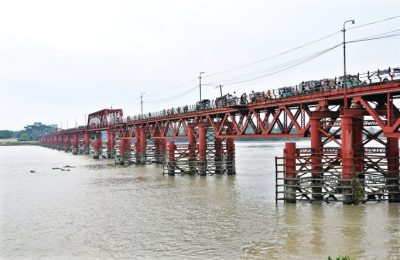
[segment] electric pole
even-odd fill
[[[200,76],[206,72],[200,72],[199,75],[199,84],[200,98],[200,103],[202,99],[201,93],[202,95],[202,92],[201,85],[202,87],[201,82],[202,77]]]
[[[145,93],[146,92],[142,92],[140,97],[141,101],[141,119],[143,119],[143,96]]]
[[[343,52],[344,70],[344,74],[342,82],[342,86],[344,89],[344,108],[348,108],[347,92],[347,88],[346,71],[346,41],[345,34],[346,30],[345,25],[350,22],[355,25],[355,21],[353,20],[348,20],[343,23],[343,31],[342,29],[343,35]]]

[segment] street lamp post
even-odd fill
[[[201,86],[201,79],[203,78],[200,76],[206,72],[200,72],[199,75],[199,85],[200,99],[200,103],[202,99],[201,94],[202,93]]]
[[[342,29],[343,35],[343,52],[344,70],[344,74],[342,82],[342,86],[344,89],[344,108],[348,108],[347,92],[347,88],[346,84],[347,80],[346,79],[346,40],[345,36],[346,28],[345,29],[346,23],[356,24],[354,20],[348,20],[343,23],[343,31]]]

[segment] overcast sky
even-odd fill
[[[196,103],[199,97],[197,76],[204,71],[203,83],[224,84],[223,93],[258,91],[289,85],[295,85],[303,81],[343,75],[343,55],[341,46],[321,56],[285,71],[270,76],[264,76],[285,67],[276,67],[282,64],[292,65],[311,55],[341,43],[342,39],[341,29],[345,20],[354,19],[357,23],[347,28],[400,15],[400,1],[351,1],[347,0],[325,1],[252,1],[216,0],[148,1],[70,1],[12,1],[2,0],[0,4],[0,70],[1,112],[0,129],[18,130],[37,121],[72,127],[83,122],[86,114],[108,107],[122,108],[126,116],[140,113],[140,94],[144,91],[144,112]],[[400,65],[400,37],[380,40],[347,44],[348,73],[354,73]],[[400,18],[347,31],[347,39],[352,40],[400,29]],[[271,59],[238,69],[238,67],[261,60],[331,34],[327,39]],[[203,86],[203,98],[213,98],[219,95],[219,90],[212,86]],[[266,77],[238,84],[227,84],[253,79],[262,76]],[[173,87],[191,81],[185,86]]]

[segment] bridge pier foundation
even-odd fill
[[[138,128],[136,129],[135,130],[135,163],[138,164],[140,163],[141,159],[140,157],[141,153],[141,143],[140,139],[141,139],[140,129]]]
[[[320,128],[321,126],[321,118],[319,114],[313,113],[310,118],[311,138],[311,172],[312,178],[311,182],[312,188],[312,196],[313,200],[323,200],[322,189],[322,184],[321,179],[323,175],[322,168],[322,145]]]
[[[67,152],[71,151],[71,147],[70,136],[68,135],[67,134],[64,138],[64,151]]]
[[[163,163],[165,159],[166,147],[166,140],[164,139],[156,139],[154,140],[155,148],[155,163],[159,164]]]
[[[78,149],[79,143],[78,134],[74,134],[73,146],[72,153],[72,154],[77,155],[78,153]]]
[[[206,128],[204,124],[202,123],[200,123],[198,129],[198,169],[199,175],[206,175],[207,162],[206,157],[207,148],[206,135]]]
[[[86,131],[84,134],[84,142],[83,153],[85,154],[89,154],[90,152],[90,138],[88,133]]]
[[[214,144],[215,146],[215,156],[214,160],[215,166],[215,173],[217,174],[221,174],[223,173],[222,160],[223,153],[222,140],[221,138],[215,138]]]
[[[97,133],[97,138],[95,140],[93,144],[94,152],[93,158],[95,159],[99,159],[101,155],[102,149],[102,133],[100,132]]]
[[[139,159],[139,163],[141,164],[145,164],[146,162],[146,135],[145,128],[141,127],[140,130],[140,144]]]
[[[235,145],[234,138],[227,138],[226,143],[226,147],[227,157],[226,162],[227,174],[230,175],[234,175],[236,174],[235,159]],[[233,124],[230,124],[228,129],[227,130],[228,134],[234,134],[234,131]]]
[[[59,151],[63,149],[64,145],[63,141],[63,137],[61,136],[59,136],[57,142],[57,150],[59,150]]]
[[[363,111],[358,109],[345,109],[341,115],[341,120],[342,142],[341,146],[342,166],[342,182],[343,204],[350,204],[357,203],[359,198],[358,192],[353,192],[362,190],[362,184],[359,180],[359,174],[356,174],[356,169],[360,170],[360,165],[357,165],[356,161],[358,153],[356,151],[358,147],[356,142],[359,141],[359,131],[362,135],[362,129],[357,129],[360,125],[359,120],[363,121],[362,120],[363,115]]]
[[[189,125],[187,130],[188,140],[188,158],[189,170],[189,174],[195,174],[196,172],[196,140],[194,132],[194,127],[195,126]]]
[[[107,158],[113,159],[114,157],[115,159],[115,140],[114,131],[111,129],[110,128],[107,132]]]
[[[130,164],[131,154],[131,139],[129,135],[124,136],[126,137],[120,137],[119,142],[119,157],[116,163],[120,165],[124,165],[126,163]]]
[[[292,142],[286,142],[284,151],[285,157],[285,174],[284,179],[285,177],[285,201],[288,203],[296,203],[296,169],[296,143]]]
[[[154,150],[155,148],[154,157],[155,163],[158,164],[162,163],[161,154],[161,146],[160,148],[161,144],[160,139],[154,139]]]

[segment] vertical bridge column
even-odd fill
[[[223,173],[222,160],[223,153],[222,140],[224,139],[215,137],[214,146],[215,144],[215,160],[215,173],[217,174],[221,174]]]
[[[57,149],[57,136],[52,136],[51,139],[52,149]]]
[[[136,164],[140,163],[141,144],[140,139],[141,137],[140,130],[139,128],[135,128],[135,158],[135,162]]]
[[[99,159],[101,154],[102,146],[102,133],[100,130],[97,134],[97,138],[95,140],[93,144],[94,152],[93,158],[95,159]]]
[[[159,164],[159,163],[163,163],[165,159],[166,147],[166,140],[164,139],[156,139],[154,140],[155,150],[155,162]]]
[[[228,137],[226,142],[227,158],[226,166],[227,168],[227,173],[228,175],[232,175],[236,174],[235,165],[235,147],[234,138],[232,138]],[[234,135],[235,133],[234,127],[232,123],[230,123],[228,128],[227,131],[228,135]]]
[[[154,139],[154,143],[155,153],[154,158],[155,156],[155,163],[158,164],[162,162],[161,157],[161,144],[160,139]]]
[[[321,179],[323,175],[322,168],[322,147],[320,127],[321,127],[321,115],[317,113],[312,113],[310,118],[311,132],[311,171],[312,179],[311,183],[312,187],[312,196],[313,200],[323,200],[322,189],[322,184]]]
[[[141,164],[145,164],[146,162],[146,134],[145,129],[146,128],[142,127],[140,129],[140,162]]]
[[[119,163],[120,165],[124,165],[126,161],[129,165],[131,157],[131,138],[129,130],[125,130],[125,134],[124,132],[123,136],[120,136],[119,143]]]
[[[58,139],[57,142],[57,150],[62,150],[64,145],[64,139],[62,135],[59,135],[57,139]]]
[[[167,163],[168,171],[168,175],[175,175],[175,169],[176,165],[175,156],[175,152],[176,146],[174,141],[170,141],[168,144],[168,165]]]
[[[160,144],[159,142],[160,148],[161,163],[162,162],[164,162],[166,157],[167,145],[167,140],[165,139],[160,139]]]
[[[64,148],[65,152],[67,152],[71,150],[70,146],[71,146],[70,136],[67,134],[64,138],[64,145],[65,143]]]
[[[358,109],[347,109],[342,112],[341,117],[342,145],[341,143],[342,165],[342,183],[343,187],[342,191],[343,195],[343,203],[347,204],[351,204],[356,202],[358,198],[354,196],[354,192],[358,190],[359,186],[359,182],[354,181],[359,178],[355,174],[357,165],[359,171],[360,167],[356,162],[356,154],[357,144],[356,146],[360,134],[359,132],[360,130],[362,135],[362,129],[357,129],[360,125],[356,120],[362,120],[363,116],[363,111]]]
[[[200,122],[198,127],[199,131],[198,136],[198,160],[199,158],[198,167],[199,175],[206,175],[206,170],[207,166],[206,155],[207,144],[206,139],[206,128],[204,124],[205,123]]]
[[[75,135],[74,133],[73,147],[72,152],[74,155],[78,154],[79,141],[79,137],[77,133]]]
[[[194,132],[194,126],[192,125],[188,125],[187,131],[188,139],[188,153],[189,173],[191,174],[195,174],[196,170],[196,140]]]
[[[89,133],[85,132],[84,135],[84,149],[83,147],[84,154],[89,154],[90,152],[90,140]]]
[[[296,203],[296,148],[296,143],[292,142],[286,142],[285,145],[284,153],[285,161],[285,172],[285,201],[289,203]]]
[[[115,143],[115,139],[114,130],[112,129],[108,129],[107,132],[107,158],[115,158],[115,147],[114,149]]]
[[[397,138],[387,138],[386,150],[386,154],[388,165],[388,172],[387,176],[386,185],[388,186],[389,198],[389,202],[400,202],[399,178],[399,139]]]

